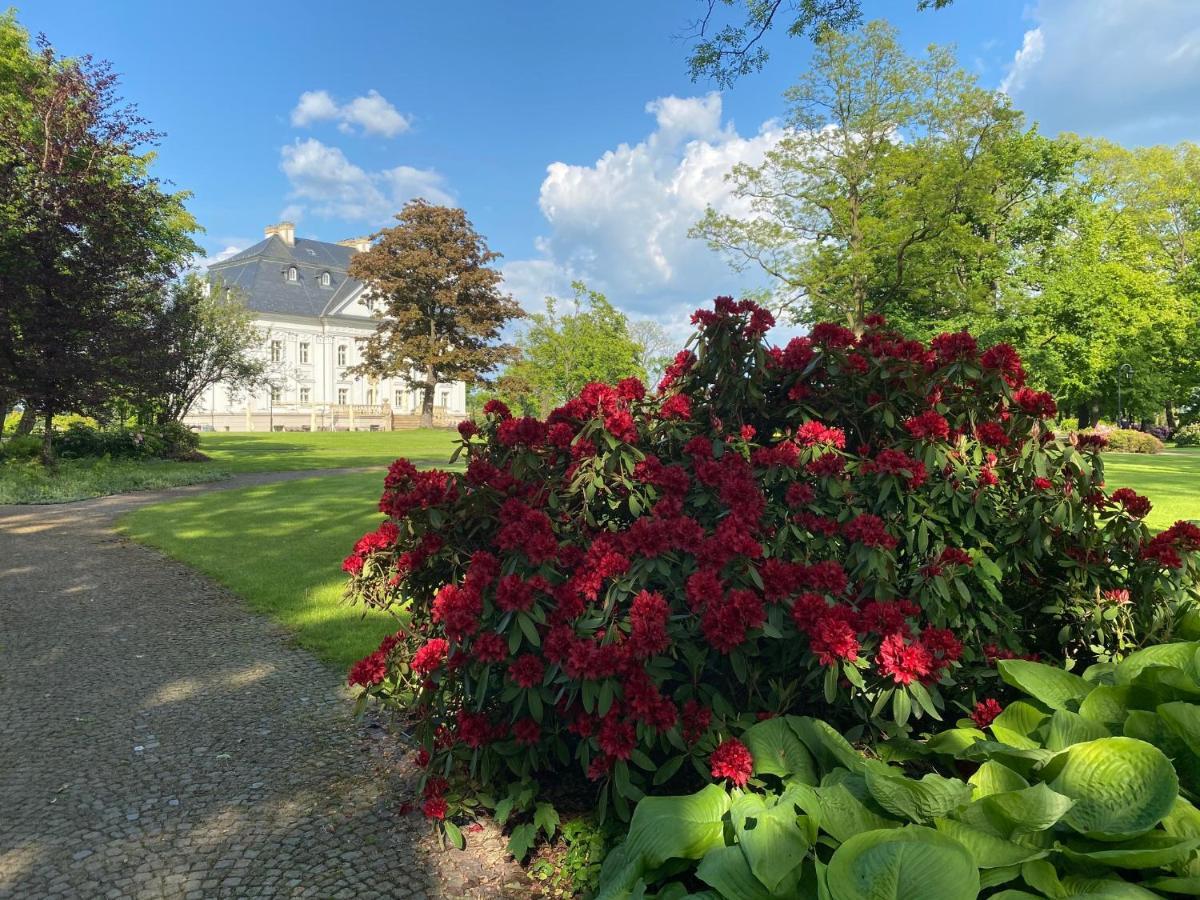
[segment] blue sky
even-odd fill
[[[200,239],[211,256],[255,242],[266,224],[292,217],[301,236],[333,240],[374,231],[408,198],[417,194],[463,206],[504,260],[508,287],[527,305],[581,277],[631,313],[679,323],[682,310],[753,284],[685,234],[707,203],[724,203],[722,174],[735,162],[760,156],[784,107],[779,95],[805,67],[810,48],[805,40],[773,37],[769,67],[724,92],[687,78],[681,34],[701,8],[699,0],[647,0],[425,3],[370,0],[344,6],[327,2],[177,4],[151,0],[44,0],[17,9],[20,22],[32,32],[44,31],[60,52],[108,58],[122,75],[122,93],[168,135],[159,150],[158,173],[195,195],[189,206],[207,232]],[[959,0],[945,11],[916,13],[914,0],[866,0],[867,17],[889,17],[913,52],[932,42],[956,44],[961,62],[989,86],[1003,87],[1050,134],[1066,129],[1137,144],[1200,138],[1200,2],[1193,0]]]

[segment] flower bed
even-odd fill
[[[1026,656],[1092,663],[1170,637],[1187,606],[1200,530],[1183,523],[1152,540],[1141,522],[1150,505],[1131,491],[1105,492],[1099,440],[1085,434],[1058,440],[1044,423],[1056,414],[1053,398],[1029,388],[1017,354],[1004,344],[981,351],[968,333],[940,335],[927,345],[905,339],[873,320],[861,336],[828,323],[778,349],[765,344],[770,314],[753,304],[721,298],[693,318],[699,330],[652,395],[637,380],[590,386],[544,421],[512,417],[501,403],[489,403],[483,422],[460,425],[465,474],[421,470],[400,459],[389,470],[380,506],[388,522],[361,540],[344,564],[354,598],[382,609],[405,602],[413,625],[356,666],[350,677],[368,696],[402,703],[419,715],[427,814],[438,819],[479,803],[496,804],[496,787],[571,769],[600,784],[599,803],[627,817],[630,803],[671,780],[710,775],[709,755],[762,716],[817,715],[853,738],[907,732],[914,719],[940,719],[954,703],[973,706],[977,688],[995,684],[997,660]],[[727,750],[729,771],[737,771],[736,750]]]

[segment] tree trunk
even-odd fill
[[[47,408],[44,413],[44,432],[42,442],[42,448],[41,459],[43,466],[49,468],[53,466],[55,462],[52,443],[53,437],[53,419],[54,413],[52,408]]]
[[[1165,418],[1166,424],[1172,433],[1176,430],[1176,420],[1172,402],[1168,401],[1165,405]]]
[[[36,422],[36,412],[30,402],[25,400],[22,416],[18,423],[16,430],[16,434],[21,435],[27,435],[31,433]]]
[[[433,415],[435,392],[437,381],[434,369],[431,365],[426,371],[420,426],[426,428],[433,428]]]
[[[1077,424],[1078,429],[1082,430],[1087,428],[1091,425],[1090,416],[1090,403],[1085,401],[1078,404],[1076,412]]]
[[[0,393],[0,444],[3,443],[5,429],[4,428],[8,413],[13,399],[11,395],[4,393]]]

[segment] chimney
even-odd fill
[[[264,229],[264,237],[269,238],[273,235],[278,235],[283,242],[290,247],[294,246],[295,238],[295,227],[293,223],[289,222],[282,222],[277,224],[268,226]]]
[[[337,242],[338,245],[352,248],[357,252],[364,252],[370,249],[371,245],[371,240],[369,236],[359,237],[342,240]]]

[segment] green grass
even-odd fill
[[[300,470],[343,467],[362,467],[388,464],[398,457],[407,457],[419,466],[444,466],[452,452],[457,433],[450,429],[425,429],[389,432],[210,433],[202,433],[200,450],[232,473]]]
[[[0,504],[42,504],[66,502],[135,491],[159,489],[217,480],[232,474],[334,468],[384,466],[403,455],[421,467],[444,466],[453,450],[457,433],[443,428],[389,432],[240,433],[203,434],[200,449],[212,459],[207,463],[186,463],[158,460],[63,460],[54,471],[47,471],[36,463],[0,463]]]
[[[247,600],[251,607],[276,619],[293,633],[297,643],[332,665],[343,668],[375,648],[382,637],[398,627],[389,615],[344,603],[341,595],[346,580],[339,566],[357,538],[383,521],[376,507],[383,477],[379,472],[308,479],[212,493],[143,508],[124,517],[118,527],[134,540],[151,545],[203,572]]]
[[[1104,453],[1106,490],[1112,491],[1120,487],[1130,487],[1152,500],[1153,508],[1145,522],[1154,530],[1163,530],[1179,519],[1200,519],[1200,448],[1172,449],[1156,455],[1116,453]]]
[[[203,464],[157,460],[151,461],[90,459],[86,460],[64,460],[53,470],[47,471],[37,461],[0,463],[0,504],[43,504],[67,502],[134,491],[152,490],[218,480],[227,477],[227,468],[210,463]]]

